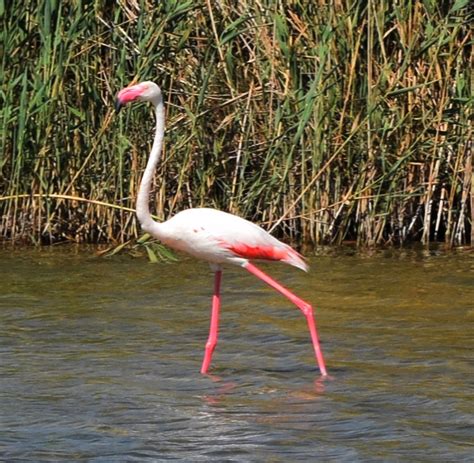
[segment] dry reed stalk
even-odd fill
[[[468,7],[464,0],[412,2],[292,2],[211,2],[207,0],[175,2],[122,1],[115,5],[36,0],[27,5],[16,0],[4,4],[2,39],[5,46],[1,119],[0,196],[0,234],[4,239],[49,242],[61,240],[126,242],[140,234],[132,211],[150,143],[153,124],[148,107],[115,119],[110,110],[114,92],[132,80],[151,79],[159,81],[167,97],[167,128],[164,162],[158,172],[151,199],[156,203],[156,213],[161,221],[182,208],[200,206],[218,207],[264,223],[279,235],[295,241],[337,244],[347,239],[366,244],[443,240],[452,245],[466,242],[472,232],[472,180],[468,181],[472,155],[469,146],[472,109],[472,32],[466,19]],[[101,203],[114,204],[118,208],[105,208]]]

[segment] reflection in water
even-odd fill
[[[303,315],[288,302],[236,267],[224,271],[221,331],[211,376],[200,376],[199,370],[208,328],[212,275],[203,264],[188,260],[173,264],[146,264],[144,260],[125,257],[97,258],[90,252],[76,253],[51,248],[42,251],[2,251],[0,262],[2,277],[0,296],[0,456],[2,461],[69,461],[80,458],[89,461],[155,461],[174,459],[185,461],[427,461],[472,461],[472,363],[474,300],[471,256],[467,253],[443,254],[386,251],[368,255],[335,253],[312,259],[313,271],[307,274],[282,266],[267,266],[269,272],[313,304],[331,378],[322,379],[317,371]]]
[[[218,389],[211,395],[204,395],[203,399],[207,404],[212,405],[217,405],[222,399],[225,395],[230,393],[234,391],[238,385],[236,382],[230,381],[226,381],[222,378],[216,375],[206,374],[205,376],[218,385]]]

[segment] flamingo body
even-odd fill
[[[148,231],[170,247],[184,252],[213,264],[231,264],[243,266],[251,259],[260,260],[281,261],[306,271],[308,268],[301,255],[289,246],[283,243],[252,222],[231,214],[210,208],[194,208],[180,212],[164,223],[154,224]]]
[[[327,375],[324,359],[320,347],[311,305],[298,297],[250,262],[250,260],[259,260],[280,261],[307,271],[308,268],[301,255],[289,246],[283,243],[255,224],[237,216],[209,208],[195,208],[182,211],[163,223],[159,223],[153,220],[149,210],[149,200],[150,188],[157,165],[160,159],[164,134],[165,114],[162,94],[160,89],[154,82],[143,82],[121,90],[117,95],[116,106],[117,112],[125,104],[135,101],[146,101],[152,103],[155,109],[156,123],[155,137],[150,155],[141,181],[137,199],[136,211],[137,217],[143,229],[162,242],[172,248],[209,262],[215,273],[214,292],[212,300],[210,329],[201,370],[203,374],[207,373],[217,341],[220,307],[220,290],[223,264],[239,265],[263,281],[284,296],[299,308],[306,318],[317,362],[323,377]]]

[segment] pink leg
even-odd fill
[[[322,375],[327,377],[327,372],[322,352],[320,346],[313,314],[313,309],[311,305],[298,297],[251,263],[248,263],[243,266],[250,272],[286,297],[298,307],[302,311],[306,318],[311,337],[316,358],[318,364]]]
[[[219,318],[220,304],[220,289],[222,274],[222,270],[218,270],[215,272],[214,291],[212,302],[212,308],[211,315],[210,328],[208,340],[205,347],[205,353],[201,369],[201,374],[206,374],[208,370],[209,366],[211,362],[213,352],[217,343],[218,333]]]

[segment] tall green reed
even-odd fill
[[[286,239],[308,243],[340,243],[348,239],[363,244],[443,241],[451,245],[466,243],[472,230],[472,153],[470,145],[472,110],[472,39],[467,1],[382,2],[338,1],[231,1],[97,2],[37,0],[27,4],[14,0],[0,6],[4,52],[1,60],[2,87],[0,183],[1,237],[15,241],[52,242],[60,240],[126,242],[140,233],[132,211],[139,181],[151,143],[153,126],[151,109],[143,106],[116,118],[111,110],[114,93],[132,80],[153,79],[161,85],[167,100],[166,147],[152,193],[156,215],[161,220],[186,207],[212,206],[256,220]]]

